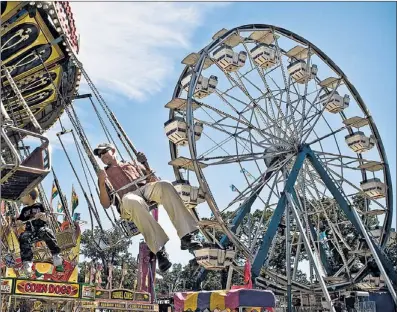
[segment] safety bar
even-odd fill
[[[21,159],[17,151],[4,130],[5,127],[3,125],[0,130],[0,136],[4,139],[6,144],[10,149],[15,161],[15,164],[13,164],[11,169],[15,169],[8,172],[5,176],[1,176],[0,178],[0,182],[2,183],[6,181],[20,165],[21,163]],[[1,168],[2,168],[8,165],[6,164],[1,164]]]
[[[48,138],[40,134],[13,126],[9,125],[3,125],[0,130],[1,136],[4,138],[5,142],[10,149],[14,157],[15,163],[13,164],[2,164],[1,169],[5,168],[12,169],[7,174],[1,177],[0,182],[2,183],[6,181],[16,170],[20,169],[23,171],[39,174],[47,174],[51,171],[52,162],[51,155],[48,150],[49,142]],[[31,136],[39,138],[43,142],[47,144],[47,147],[42,149],[46,155],[43,155],[43,169],[40,169],[22,165],[23,163],[15,147],[10,140],[6,134],[5,129],[9,129],[18,132]],[[47,161],[44,160],[47,159]]]
[[[128,188],[133,185],[135,185],[139,190],[140,186],[137,184],[144,181],[149,177],[152,175],[156,174],[155,173],[154,170],[147,175],[141,177],[137,179],[132,182],[125,185],[117,190],[113,190],[110,194],[111,195],[113,195],[120,191],[124,190]]]

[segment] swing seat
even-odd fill
[[[125,236],[129,238],[136,236],[140,234],[140,232],[136,226],[134,222],[126,220],[120,219],[118,223],[122,230]]]
[[[14,157],[16,163],[2,163],[1,166],[0,176],[1,188],[1,198],[5,200],[15,201],[27,194],[30,190],[38,184],[47,176],[51,169],[51,157],[48,148],[37,147],[26,159],[20,162],[20,158],[14,147],[5,132],[3,127],[1,130],[1,135]],[[48,144],[49,142],[47,138],[38,134],[23,129],[19,129],[8,125],[7,128],[33,136],[37,137]]]
[[[59,248],[63,251],[69,249],[70,249],[76,246],[75,235],[75,234],[72,228],[68,228],[68,229],[58,232],[55,234]]]
[[[1,198],[5,200],[15,201],[23,196],[31,189],[41,182],[46,176],[50,172],[32,172],[32,168],[28,168],[20,166],[20,167],[10,174],[6,182],[1,181]],[[1,167],[1,177],[8,175],[14,169],[8,168]]]
[[[133,221],[132,221],[120,219],[117,222],[118,226],[119,225],[123,232],[126,237],[131,238],[140,234],[142,234],[140,232]],[[149,207],[149,211],[151,211],[158,208],[158,206],[156,202],[147,202],[147,203]]]

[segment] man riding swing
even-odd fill
[[[159,180],[152,175],[146,156],[142,153],[137,153],[137,161],[140,163],[130,162],[119,162],[116,157],[116,151],[113,145],[108,143],[104,143],[98,145],[94,150],[94,155],[98,156],[107,167],[103,170],[98,171],[98,180],[100,192],[100,202],[104,208],[108,208],[114,203],[122,219],[133,221],[143,236],[149,248],[157,257],[160,271],[165,272],[172,266],[167,254],[165,251],[164,246],[169,239],[167,235],[159,224],[151,215],[149,211],[149,207],[146,201],[153,201],[164,206],[174,226],[181,241],[181,250],[194,250],[202,248],[202,244],[193,239],[194,233],[198,231],[198,223],[186,208],[179,195],[171,183],[167,181]],[[113,196],[108,185],[108,182],[116,192]],[[147,179],[141,179],[140,172],[141,170]]]

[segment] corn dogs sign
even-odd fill
[[[15,290],[15,294],[20,295],[39,296],[56,297],[75,298],[79,297],[80,288],[79,284],[64,283],[48,282],[41,281],[23,280],[16,280]]]

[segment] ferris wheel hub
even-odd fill
[[[265,149],[264,154],[265,155],[264,160],[266,166],[269,167],[277,162],[284,160],[289,153],[289,148],[283,145],[274,145],[276,146],[272,146]]]

